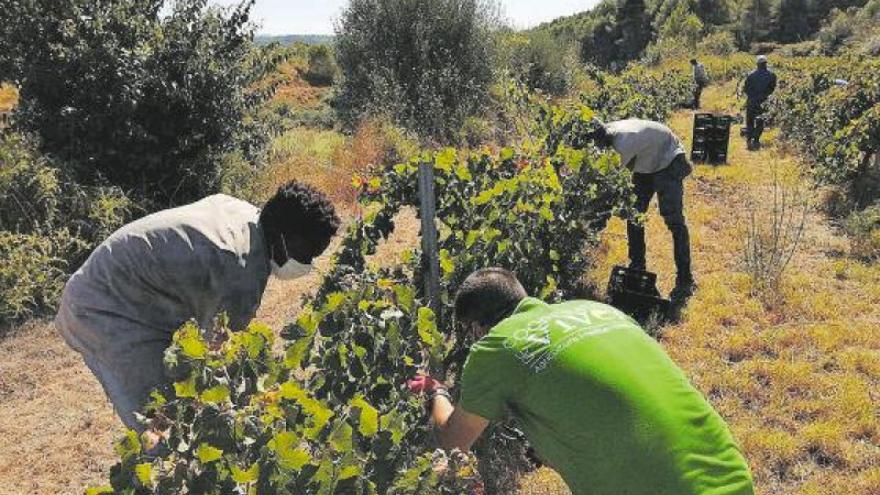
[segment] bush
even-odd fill
[[[844,224],[845,230],[850,238],[852,254],[856,257],[868,261],[872,261],[880,259],[880,203],[864,210],[852,213],[846,220]]]
[[[67,266],[66,262],[57,254],[64,250],[63,240],[39,235],[17,234],[6,231],[0,231],[0,330],[8,323],[31,316],[42,309],[52,307],[57,301],[64,283]]]
[[[308,67],[305,73],[305,79],[311,84],[315,86],[331,86],[337,77],[338,69],[334,56],[330,47],[326,45],[317,45],[309,48]]]
[[[184,203],[219,190],[218,157],[239,148],[249,161],[258,155],[266,141],[261,123],[245,117],[272,93],[270,88],[257,84],[274,65],[278,57],[264,57],[254,50],[248,16],[252,0],[230,10],[205,7],[205,0],[180,0],[173,3],[173,11],[160,15],[162,1],[118,0],[112,2],[25,0],[5,4],[0,11],[0,73],[10,76],[22,90],[16,121],[21,128],[39,135],[41,151],[62,159],[78,181],[90,184],[110,183],[161,205]]]
[[[465,118],[479,112],[488,102],[488,89],[494,77],[492,40],[489,32],[494,22],[493,9],[485,0],[353,0],[343,13],[337,29],[336,52],[343,79],[340,86],[337,108],[343,121],[353,128],[364,115],[390,115],[395,122],[427,138],[451,142]]]
[[[566,94],[571,88],[572,84],[574,67],[576,63],[576,54],[573,47],[555,38],[546,31],[537,31],[528,35],[514,34],[509,36],[501,42],[508,44],[509,53],[505,64],[509,71],[513,75],[530,89],[558,96]]]
[[[717,31],[705,37],[698,44],[698,50],[701,52],[721,56],[731,55],[737,51],[736,39],[730,31]]]
[[[51,308],[55,303],[65,276],[80,265],[95,245],[109,235],[125,221],[132,207],[131,203],[120,190],[106,187],[85,187],[73,182],[43,157],[39,156],[26,140],[15,134],[0,135],[0,253],[0,322],[19,319]]]

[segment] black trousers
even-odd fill
[[[637,199],[636,206],[638,213],[646,213],[653,195],[657,193],[660,212],[673,238],[674,256],[677,272],[677,283],[685,283],[692,282],[691,259],[689,233],[684,214],[684,187],[683,180],[691,173],[692,167],[683,154],[677,156],[667,168],[652,174],[633,174],[634,189]],[[645,226],[629,221],[627,226],[629,257],[633,266],[646,267]]]
[[[764,130],[764,122],[762,116],[766,111],[763,102],[757,102],[751,100],[747,102],[746,113],[746,122],[747,136],[754,141],[759,141]]]
[[[699,109],[701,105],[701,95],[705,86],[705,84],[695,83],[693,94],[694,101],[693,102],[693,109]]]

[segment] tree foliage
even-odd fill
[[[428,2],[417,0],[352,0],[344,11],[337,27],[336,52],[342,75],[337,106],[344,120],[353,125],[368,114],[388,114],[398,123],[424,136],[449,141],[465,118],[479,112],[488,101],[488,89],[494,78],[493,63],[493,49],[490,32],[494,25],[494,6],[482,0],[439,0]]]
[[[20,87],[20,103],[15,113],[18,127],[37,134],[41,150],[63,161],[79,181],[92,184],[108,182],[162,205],[179,204],[216,191],[219,183],[218,156],[239,149],[250,159],[257,156],[265,137],[259,124],[247,118],[249,112],[268,96],[271,89],[257,84],[275,62],[257,55],[252,44],[253,28],[248,21],[252,0],[227,10],[207,6],[207,0],[176,0],[167,15],[160,14],[163,0],[77,0],[62,2],[47,0],[5,0],[0,15],[0,68],[3,78],[14,81]]]

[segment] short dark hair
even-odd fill
[[[527,294],[522,285],[513,273],[505,269],[496,267],[478,270],[469,275],[460,286],[455,299],[455,312],[456,320],[467,323],[475,322],[483,326],[494,326],[512,314],[516,307]]]
[[[592,132],[587,133],[586,138],[588,141],[592,141],[595,145],[601,148],[610,148],[613,144],[613,139],[606,126],[604,123],[599,123]]]
[[[315,250],[323,250],[338,230],[340,221],[330,200],[321,192],[312,186],[293,180],[279,188],[275,195],[266,203],[260,214],[260,221],[268,241],[273,244],[280,235],[287,239],[297,237],[302,239]],[[321,252],[312,252],[313,257]]]
[[[696,65],[697,63],[697,59],[693,58],[690,61],[690,62],[692,65]]]

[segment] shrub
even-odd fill
[[[178,0],[169,13],[160,15],[162,1],[118,0],[112,2],[25,0],[5,4],[0,11],[0,73],[10,76],[21,89],[16,121],[21,128],[39,135],[41,151],[62,159],[79,181],[93,185],[109,182],[161,206],[186,202],[219,190],[218,157],[239,148],[249,160],[257,156],[266,140],[260,122],[245,118],[272,90],[257,84],[274,65],[278,57],[264,57],[254,50],[248,17],[252,0],[230,10],[205,7],[205,0]]]
[[[0,136],[0,252],[0,321],[20,319],[51,308],[55,303],[65,276],[81,264],[94,246],[121,225],[128,216],[132,205],[122,192],[114,188],[82,186],[72,181],[45,158],[38,155],[31,144],[17,134],[7,133]]]
[[[509,36],[506,41],[509,45],[509,55],[506,64],[510,72],[518,79],[529,88],[553,95],[564,95],[571,89],[576,56],[573,47],[555,38],[546,31],[537,31],[526,36],[518,34]]]
[[[317,86],[331,86],[337,77],[338,69],[332,50],[328,45],[317,45],[309,48],[308,67],[305,73],[305,79],[311,84]]]
[[[748,212],[748,227],[743,260],[753,283],[753,294],[761,298],[766,305],[770,306],[778,302],[780,283],[786,269],[799,246],[810,209],[808,197],[800,187],[782,184],[776,175],[768,191],[763,191],[754,195],[756,200]]]
[[[868,261],[872,261],[880,259],[880,204],[853,213],[848,217],[844,223],[845,229],[851,241],[852,254],[858,258]]]
[[[730,31],[717,31],[704,37],[698,44],[698,50],[701,52],[721,56],[731,55],[737,51],[736,40],[734,36]]]
[[[483,0],[353,0],[343,13],[337,28],[336,52],[343,79],[340,86],[337,108],[343,121],[353,128],[364,115],[390,115],[396,122],[426,138],[451,142],[464,119],[479,112],[488,103],[488,89],[494,77],[492,40],[489,33],[494,21],[493,8]]]
[[[52,307],[59,298],[68,265],[57,253],[64,251],[63,240],[45,236],[13,233],[0,230],[0,331],[7,323],[29,317],[42,309]]]

